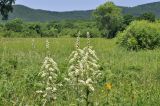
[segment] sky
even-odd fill
[[[105,2],[109,0],[16,0],[16,4],[20,4],[30,7],[30,8],[39,9],[54,11],[65,11],[82,10],[89,10],[94,9],[101,4],[105,3]],[[142,4],[154,2],[160,1],[160,0],[110,0],[108,1],[113,1],[116,5],[120,6],[124,6],[131,7]]]

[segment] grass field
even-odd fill
[[[123,48],[118,47],[115,42],[115,39],[111,40],[96,38],[91,40],[91,44],[95,50],[97,55],[99,59],[99,64],[101,65],[101,69],[102,73],[106,76],[106,80],[101,82],[97,84],[95,91],[90,96],[90,100],[94,106],[107,106],[105,105],[114,106],[159,106],[160,104],[160,49],[154,50],[142,50],[138,52],[132,51],[128,51]],[[35,48],[33,48],[32,43],[32,39],[27,38],[23,39],[15,39],[1,39],[0,42],[0,106],[22,106],[26,105],[31,106],[39,106],[40,104],[39,100],[37,97],[36,91],[38,86],[37,83],[39,79],[38,74],[40,70],[43,61],[46,55],[45,38],[41,39],[35,39]],[[62,75],[62,79],[66,76],[68,68],[68,58],[71,53],[74,49],[75,43],[75,38],[61,38],[57,39],[49,38],[50,46],[50,50],[51,56],[57,63]],[[65,86],[58,90],[58,96],[55,105],[58,106],[73,106],[76,104],[75,95],[72,91],[69,85],[65,85]],[[113,85],[110,91],[106,90],[104,86],[107,81]],[[87,45],[86,39],[81,39],[81,48]],[[82,101],[82,106],[84,106]]]

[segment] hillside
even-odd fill
[[[150,3],[137,6],[133,7],[122,7],[124,15],[125,14],[131,14],[135,16],[137,16],[146,12],[151,12],[155,14],[157,16],[155,17],[160,17],[160,2],[153,2],[155,3]]]
[[[22,5],[15,5],[14,8],[14,12],[10,14],[9,19],[20,18],[26,21],[43,21],[41,22],[46,21],[56,20],[71,19],[90,19],[91,17],[91,12],[89,11],[79,11],[63,12],[55,12],[43,10],[37,9],[32,9]]]
[[[9,19],[21,18],[22,19],[25,21],[39,21],[44,22],[54,20],[62,20],[66,19],[71,20],[71,19],[76,20],[78,19],[87,20],[92,18],[92,14],[93,10],[82,11],[78,11],[62,12],[47,11],[45,10],[34,9],[21,5],[14,5],[14,12],[9,15]],[[155,2],[153,3],[145,4],[133,7],[119,7],[123,9],[122,10],[123,14],[131,14],[135,16],[137,16],[143,13],[148,12],[152,12],[157,15],[156,16],[156,17],[160,17],[160,2]]]

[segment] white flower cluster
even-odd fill
[[[70,59],[69,63],[70,63],[69,71],[70,83],[71,81],[73,85],[74,83],[72,82],[76,82],[78,80],[79,85],[85,86],[85,88],[88,87],[90,91],[94,91],[94,89],[93,84],[97,82],[98,78],[101,76],[101,72],[100,72],[98,63],[98,59],[95,52],[90,45],[89,32],[87,33],[88,41],[88,46],[83,49],[80,49],[79,46],[79,36],[77,39],[76,45],[78,45],[75,51],[73,51],[70,57]]]
[[[90,45],[89,32],[87,33],[88,41],[88,46],[83,49],[84,55],[81,61],[81,64],[83,64],[83,73],[81,77],[80,83],[85,86],[89,88],[90,91],[94,91],[93,83],[94,84],[95,82],[96,84],[101,75],[101,71],[99,69],[100,66],[98,64],[98,60],[99,60],[96,55],[95,50],[94,51]]]
[[[50,43],[48,39],[46,39],[46,46],[45,44],[46,48],[46,55],[49,56],[50,56],[50,50],[49,52],[50,44]]]
[[[50,44],[47,38],[46,40],[46,49],[49,49]]]
[[[79,35],[77,38],[76,44],[75,47],[76,45],[76,50],[72,52],[69,58],[71,60],[69,62],[70,66],[68,72],[69,70],[69,74],[68,74],[70,82],[71,83],[74,85],[76,85],[80,76],[80,75],[82,71],[81,71],[83,67],[82,68],[81,60],[83,56],[84,53],[82,49],[79,48],[80,44],[79,43]],[[81,33],[77,34],[80,35],[80,34]]]
[[[57,66],[57,64],[53,59],[49,57],[45,57],[44,62],[41,68],[42,70],[39,74],[42,79],[42,82],[41,82],[44,87],[44,90],[40,90],[36,92],[39,93],[43,95],[43,102],[45,106],[46,102],[53,101],[56,99],[56,93],[58,84],[57,83],[57,79],[59,74],[59,70]]]

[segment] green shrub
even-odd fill
[[[31,23],[28,25],[28,29],[32,32],[34,32],[34,30],[37,34],[41,35],[42,33],[42,25],[39,23]]]
[[[54,28],[52,28],[48,30],[44,30],[42,34],[46,37],[58,37],[58,30]]]
[[[94,38],[99,37],[101,36],[101,32],[96,28],[87,28],[79,31],[81,31],[81,37],[87,38],[85,37],[87,37],[86,33],[89,32],[90,33],[90,37]]]
[[[89,32],[90,32],[91,37],[90,35],[90,37],[94,38],[99,37],[101,36],[101,32],[96,28],[86,28],[82,29],[77,29],[76,31],[76,29],[72,31],[71,29],[70,34],[70,36],[73,37],[77,37],[77,34],[79,30],[81,34],[80,38],[81,37],[86,38],[87,37],[86,33]],[[71,32],[72,32],[72,33],[71,34]]]
[[[12,37],[12,33],[14,32],[11,31],[6,31],[1,35],[4,37]]]
[[[5,31],[2,33],[2,37],[14,38],[15,37],[25,37],[21,35],[23,35],[23,33],[11,31]]]
[[[78,32],[78,29],[73,28],[75,29],[66,28],[64,29],[63,29],[59,35],[62,36],[67,36],[76,37]]]
[[[27,29],[28,30],[23,30],[25,31],[21,34],[22,36],[20,37],[40,37],[39,33],[38,35],[37,32],[35,30],[31,30]]]
[[[118,43],[123,46],[127,48],[128,49],[132,50],[145,49],[153,49],[159,46],[160,46],[160,23],[151,23],[147,21],[135,21],[131,23],[124,31],[119,33],[118,36]]]
[[[24,22],[20,19],[15,19],[13,20],[12,20],[6,23],[5,26],[6,30],[8,31],[21,32],[23,31],[23,26],[24,28],[23,23]]]

